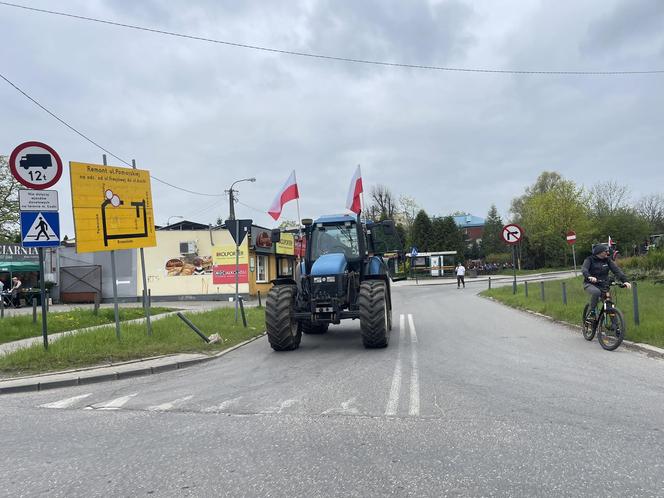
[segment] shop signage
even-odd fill
[[[259,227],[252,226],[251,231],[251,247],[258,253],[273,253],[273,245],[271,241],[271,234],[269,230]]]
[[[77,252],[81,253],[156,246],[156,238],[149,171],[143,170],[82,163],[70,162],[70,173]]]
[[[31,247],[23,247],[19,245],[11,244],[0,244],[0,260],[7,262],[16,261],[14,262],[23,261],[37,261],[39,260],[37,248]]]
[[[232,244],[223,244],[213,246],[213,265],[236,265],[236,246]],[[246,241],[240,247],[239,264],[248,264],[249,262],[248,245]]]
[[[295,255],[295,239],[294,234],[282,232],[280,236],[280,242],[276,243],[275,249],[277,254],[291,255]]]

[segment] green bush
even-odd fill
[[[624,269],[636,270],[636,269],[647,272],[652,271],[658,272],[656,271],[664,272],[664,251],[658,250],[652,250],[645,256],[624,258],[619,260],[619,265]]]

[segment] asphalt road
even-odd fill
[[[9,496],[475,496],[664,496],[664,361],[621,348],[610,354],[569,328],[477,297],[473,282],[464,291],[452,286],[395,287],[394,327],[389,349],[364,350],[357,321],[331,328],[326,336],[304,336],[300,350],[286,353],[273,353],[264,337],[213,362],[179,371],[115,382],[0,397],[0,495]]]

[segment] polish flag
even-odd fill
[[[363,191],[362,179],[361,172],[359,164],[351,181],[348,193],[346,205],[347,209],[358,214],[361,212],[361,208],[360,195]]]
[[[268,214],[273,217],[275,221],[279,219],[284,204],[292,200],[299,199],[299,193],[294,169],[291,174],[279,192],[274,199],[274,200],[268,211]]]

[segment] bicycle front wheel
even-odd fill
[[[604,350],[612,351],[618,348],[623,341],[625,334],[625,324],[623,315],[621,311],[615,308],[612,312],[604,313],[599,322],[597,328],[598,341]]]
[[[588,320],[588,314],[591,306],[587,303],[584,308],[582,316],[582,327],[583,337],[588,341],[593,341],[595,334],[595,327],[592,321]]]

